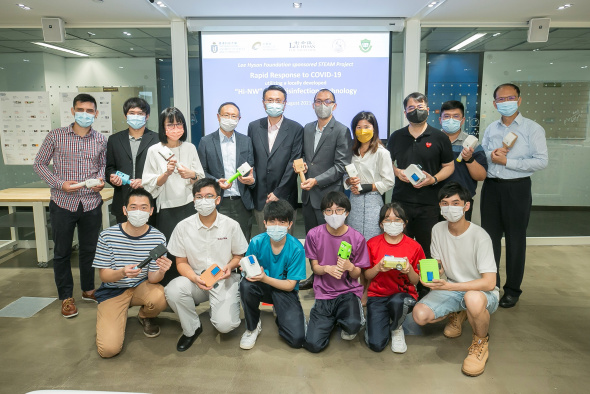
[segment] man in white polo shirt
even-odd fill
[[[227,333],[240,326],[239,282],[241,277],[237,270],[240,260],[249,247],[238,222],[220,213],[215,209],[221,199],[221,190],[219,185],[214,179],[204,178],[196,182],[193,187],[194,200],[197,213],[182,221],[175,228],[167,248],[176,258],[176,264],[180,276],[171,281],[165,288],[166,299],[171,308],[178,314],[183,332],[177,344],[177,350],[181,352],[187,350],[202,332],[202,326],[194,306],[209,300],[211,309],[211,323],[220,333]],[[214,286],[207,286],[200,275],[213,264],[217,264],[223,271],[223,275]]]

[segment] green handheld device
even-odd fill
[[[438,261],[435,259],[423,259],[419,261],[420,269],[420,276],[422,281],[426,283],[431,282],[435,279],[440,279]]]
[[[338,251],[338,256],[342,258],[343,259],[348,259],[351,255],[352,249],[352,245],[344,241],[342,241]]]
[[[227,183],[231,183],[236,180],[239,176],[244,176],[248,174],[252,168],[247,162],[246,162],[241,165],[241,166],[237,168],[237,172],[227,180]]]

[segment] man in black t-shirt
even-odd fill
[[[405,231],[409,237],[414,238],[422,247],[426,256],[430,259],[431,229],[439,221],[440,209],[438,203],[439,182],[448,178],[454,172],[454,158],[451,144],[449,138],[441,131],[427,124],[428,112],[428,100],[423,94],[415,92],[404,98],[404,112],[410,125],[393,132],[388,140],[387,147],[391,155],[395,175],[397,179],[393,191],[392,200],[400,203],[409,219]],[[408,179],[402,171],[412,164],[419,165],[426,176],[424,180],[414,186]]]

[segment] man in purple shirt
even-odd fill
[[[104,177],[106,161],[106,138],[91,127],[98,114],[96,100],[88,94],[78,94],[73,101],[72,114],[76,121],[68,126],[52,130],[45,139],[35,159],[34,168],[38,175],[51,187],[50,216],[54,245],[54,275],[59,297],[62,302],[62,316],[68,318],[75,317],[78,313],[73,296],[73,280],[70,261],[74,230],[78,226],[80,279],[82,291],[82,299],[96,302],[94,283],[94,268],[92,267],[102,220],[101,204],[102,200],[100,193],[104,186]],[[88,180],[98,180],[96,184],[79,185]],[[53,171],[48,168],[53,159]]]
[[[364,236],[344,223],[351,209],[350,200],[341,192],[330,192],[322,199],[321,207],[326,223],[310,230],[307,235],[305,245],[306,256],[311,262],[315,278],[313,286],[316,300],[310,314],[304,347],[309,351],[315,353],[320,352],[328,345],[330,335],[335,325],[340,325],[342,329],[341,336],[343,340],[352,340],[363,326],[365,321],[360,300],[363,292],[363,288],[358,279],[362,273],[362,269],[370,267],[370,261],[366,242]],[[337,254],[343,241],[351,245],[351,253],[349,258],[344,259]]]

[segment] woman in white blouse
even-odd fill
[[[379,224],[379,211],[384,204],[382,195],[393,188],[395,180],[390,153],[383,145],[379,138],[379,132],[377,120],[371,112],[362,111],[355,116],[350,124],[354,135],[352,162],[358,171],[358,177],[350,177],[345,180],[345,187],[351,189],[351,211],[348,217],[348,224],[361,233],[367,240],[382,233]]]
[[[159,143],[150,147],[147,153],[146,161],[142,177],[142,185],[156,200],[157,215],[156,226],[165,236],[168,242],[174,229],[179,222],[196,213],[194,206],[192,188],[195,181],[204,176],[204,172],[197,153],[196,147],[191,143],[186,141],[188,132],[184,116],[178,108],[170,107],[162,111],[159,118]],[[165,286],[169,281],[178,276],[174,263],[160,283]],[[174,154],[169,159],[170,151]]]

